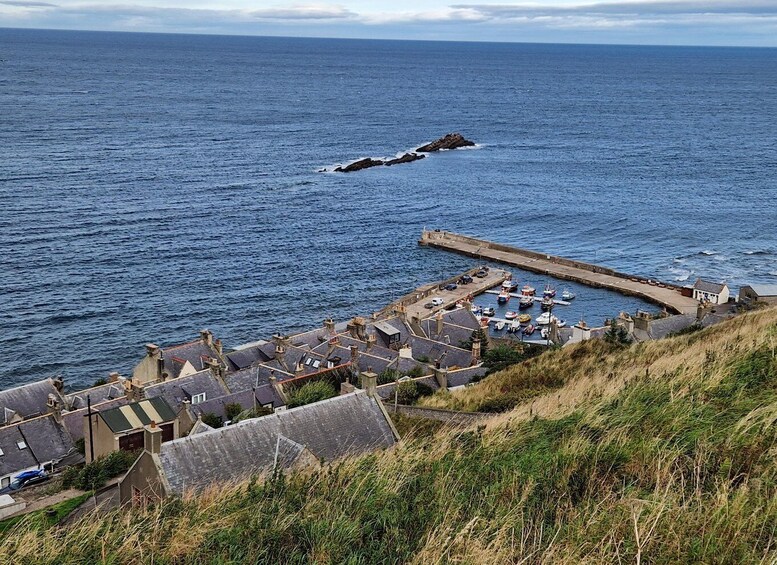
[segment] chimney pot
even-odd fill
[[[201,338],[204,343],[208,345],[212,345],[213,343],[213,335],[211,331],[207,329],[204,329],[200,331]]]

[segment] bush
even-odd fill
[[[604,335],[605,342],[606,341],[613,344],[622,345],[627,345],[631,343],[631,340],[626,329],[619,325],[613,320]]]
[[[377,382],[378,385],[381,385],[395,382],[395,381],[401,377],[400,372],[394,369],[387,368],[378,375]]]
[[[235,423],[248,419],[255,418],[271,414],[273,413],[273,408],[266,408],[261,406],[257,406],[254,410],[254,408],[249,409],[242,412],[233,419],[232,422]]]
[[[481,357],[487,353],[488,349],[488,336],[486,332],[483,328],[479,328],[473,331],[469,339],[460,343],[460,347],[471,351],[472,347],[473,341],[477,339],[480,340],[480,347]]]
[[[107,480],[125,473],[137,459],[138,453],[119,450],[110,453],[80,468],[74,467],[67,467],[62,474],[62,484],[64,488],[77,488],[81,490],[94,490],[103,486]]]
[[[337,391],[333,385],[326,381],[310,382],[291,392],[289,396],[288,408],[292,408],[331,398],[337,395]]]
[[[213,428],[221,428],[223,425],[223,418],[211,412],[206,412],[208,413],[203,413],[200,417],[203,423]]]
[[[234,421],[244,410],[242,406],[238,403],[230,403],[225,405],[225,415],[227,420]]]
[[[422,366],[418,365],[417,365],[411,369],[407,374],[407,376],[414,377],[414,378],[421,377],[428,373],[424,370]]]
[[[421,396],[428,396],[434,393],[434,390],[428,385],[414,381],[406,381],[398,384],[396,391],[396,399],[399,404],[410,405],[415,403]]]
[[[498,345],[494,348],[488,351],[483,357],[483,361],[486,367],[488,367],[489,373],[495,372],[503,369],[509,366],[522,362],[526,357],[523,351],[514,348],[509,345]]]

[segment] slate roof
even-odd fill
[[[117,399],[125,395],[124,386],[120,383],[116,382],[94,387],[66,395],[66,404],[70,410],[76,410],[82,408],[87,407],[87,396],[89,396],[93,406],[107,400]]]
[[[265,343],[230,352],[226,355],[229,366],[229,370],[233,371],[245,369],[257,363],[265,362],[274,358],[275,345],[271,343]]]
[[[320,460],[330,462],[342,457],[392,446],[396,440],[383,412],[376,402],[363,392],[356,392],[255,419],[249,419],[231,426],[163,443],[159,457],[162,472],[173,493],[180,494],[189,489],[198,490],[215,483],[233,481],[268,471],[272,468],[277,442],[281,440],[280,465],[287,468],[307,449]]]
[[[716,283],[702,280],[700,278],[696,280],[693,288],[700,291],[715,294],[720,294],[723,290],[726,285],[725,283]]]
[[[191,412],[198,416],[202,414],[211,413],[222,418],[225,422],[228,419],[226,413],[226,405],[231,404],[239,404],[244,411],[253,408],[254,402],[254,393],[250,390],[245,390],[205,401],[191,406]],[[275,390],[271,385],[263,385],[256,390],[256,401],[259,406],[270,404],[275,408],[282,406],[285,404]]]
[[[470,329],[470,333],[480,327],[479,321],[469,308],[457,308],[453,310],[444,312],[443,317],[443,322],[446,323],[459,326]]]
[[[196,434],[214,430],[214,428],[205,423],[200,419],[198,419],[190,431],[188,436],[196,435]]]
[[[326,358],[318,353],[301,348],[292,346],[287,348],[281,362],[281,359],[277,357],[274,360],[263,363],[264,366],[296,376],[307,375],[313,374],[327,368],[326,363]],[[301,375],[296,373],[296,368],[300,364],[303,369]]]
[[[450,324],[443,322],[443,330],[441,334],[436,334],[437,324],[436,320],[431,319],[423,320],[421,325],[424,332],[430,339],[444,343],[448,343],[451,345],[458,346],[463,342],[467,342],[472,336],[473,329],[461,326]]]
[[[419,337],[413,337],[410,341],[414,358],[426,357],[433,363],[441,359],[441,365],[443,368],[456,366],[461,367],[469,367],[471,362],[471,352],[457,347],[432,340]]]
[[[257,366],[226,374],[224,380],[228,388],[232,393],[241,391],[250,390],[254,387],[269,384],[269,378],[273,373],[270,368],[262,365]]]
[[[14,413],[26,419],[48,413],[47,404],[49,394],[54,394],[57,398],[61,398],[58,390],[55,386],[53,379],[48,378],[43,380],[0,391],[0,425],[7,424],[12,417]]]
[[[378,339],[378,343],[388,347],[389,343],[388,336],[384,335],[381,331],[377,331],[378,328],[377,323],[389,333],[399,332],[399,343],[405,343],[412,334],[402,320],[397,317],[393,317],[382,321],[369,324],[368,327],[372,327],[373,331],[367,333],[375,333]]]
[[[9,475],[28,468],[35,467],[51,461],[58,461],[75,451],[72,439],[62,425],[58,424],[51,415],[32,419],[12,425],[0,428],[0,449],[3,453],[0,457],[0,476]],[[21,450],[17,444],[22,440],[26,446]]]
[[[177,378],[184,364],[183,361],[189,361],[198,372],[206,368],[206,366],[203,362],[203,357],[209,357],[218,359],[222,365],[218,353],[214,346],[206,344],[202,339],[187,343],[162,349],[162,353],[164,364],[164,369],[168,374],[170,378]]]
[[[210,370],[208,369],[183,377],[168,380],[158,384],[148,385],[144,388],[144,394],[146,398],[163,397],[167,403],[176,412],[181,409],[184,401],[191,401],[192,396],[205,393],[205,400],[216,398],[229,393],[220,383]]]
[[[162,397],[156,397],[118,407],[100,411],[99,414],[114,433],[121,433],[140,428],[153,422],[159,424],[171,421],[176,418],[176,414]]]
[[[753,284],[747,285],[760,297],[772,297],[777,296],[777,284]]]
[[[449,388],[453,388],[466,385],[473,381],[471,380],[476,377],[481,377],[485,375],[487,368],[483,366],[478,366],[449,372],[447,378],[447,383]]]
[[[316,329],[290,336],[290,341],[292,345],[299,347],[306,346],[310,348],[313,348],[324,342],[328,341],[329,337],[331,337],[328,329],[324,327],[321,327]]]

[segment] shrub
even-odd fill
[[[410,405],[415,403],[421,396],[428,396],[434,393],[434,390],[426,384],[415,381],[405,381],[398,384],[396,391],[396,399],[399,404]]]
[[[228,420],[232,421],[240,415],[243,411],[243,407],[238,403],[230,403],[225,405],[225,415]]]
[[[613,344],[622,345],[627,345],[631,343],[631,340],[626,329],[619,325],[613,320],[604,335],[605,342],[606,341]]]
[[[125,473],[131,466],[137,458],[138,452],[134,451],[130,452],[119,450],[110,453],[80,468],[74,467],[67,467],[62,474],[62,484],[64,488],[77,488],[81,490],[96,490],[105,484],[107,480]]]
[[[337,391],[333,385],[326,381],[310,382],[291,392],[288,403],[288,407],[292,408],[331,398],[337,395]]]
[[[460,347],[471,351],[472,347],[473,341],[477,339],[480,340],[480,345],[481,357],[485,355],[488,350],[488,336],[486,332],[483,328],[478,328],[472,332],[470,338],[466,341],[460,342]]]
[[[257,406],[254,410],[254,408],[249,409],[242,412],[233,419],[232,422],[235,423],[248,419],[255,418],[271,414],[273,413],[273,408],[266,408],[261,406]]]
[[[489,373],[495,372],[503,369],[511,365],[522,362],[526,357],[523,351],[514,348],[509,345],[503,344],[495,347],[487,352],[483,357],[484,364],[488,367]]]
[[[377,384],[380,385],[386,384],[394,382],[401,377],[400,372],[395,369],[387,368],[379,374],[377,380]]]
[[[223,425],[223,418],[211,412],[202,413],[201,417],[202,422],[209,426],[213,428],[221,428]]]
[[[421,365],[417,365],[411,369],[407,374],[408,376],[413,377],[415,378],[424,376],[426,373]]]

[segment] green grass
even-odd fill
[[[61,502],[52,506],[23,515],[9,518],[0,522],[0,535],[4,534],[15,528],[29,530],[40,530],[52,527],[57,524],[90,497],[93,493],[89,492]]]

